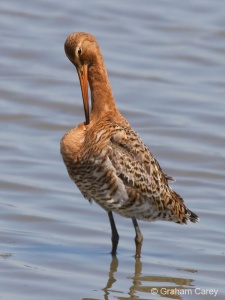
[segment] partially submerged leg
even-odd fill
[[[112,235],[111,239],[112,241],[112,249],[111,253],[112,255],[116,255],[117,246],[119,241],[119,235],[117,231],[115,223],[112,212],[110,211],[109,210],[108,214],[111,227]]]
[[[141,232],[136,219],[134,218],[132,218],[133,225],[136,233],[135,240],[136,248],[136,252],[135,256],[136,258],[140,258],[142,245],[143,240],[143,236]]]

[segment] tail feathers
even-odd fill
[[[188,215],[189,213],[188,220],[194,223],[198,222],[199,221],[199,217],[194,213],[192,211],[188,210]]]
[[[194,213],[188,209],[187,208],[185,215],[182,215],[184,216],[179,218],[180,220],[175,223],[182,224],[187,224],[188,221],[190,221],[194,223],[195,223],[199,221],[199,217]]]
[[[173,190],[170,187],[170,195],[171,195],[169,199],[173,198],[172,199],[171,203],[173,203],[173,207],[172,209],[173,213],[177,218],[178,216],[179,221],[177,221],[177,223],[182,224],[187,224],[188,221],[195,223],[199,221],[199,217],[193,212],[187,208],[182,197]],[[168,204],[170,204],[169,202],[168,200]]]

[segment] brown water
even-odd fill
[[[224,149],[225,135],[225,1],[128,1],[54,1],[2,0],[1,5],[0,32],[1,36],[0,126],[1,130],[0,235],[0,299],[8,300],[59,299],[163,299],[225,299],[225,153]],[[172,187],[184,197],[187,206],[201,217],[200,223],[183,226],[163,222],[149,223],[139,222],[144,238],[141,261],[134,260],[134,232],[131,220],[115,216],[120,238],[117,258],[112,259],[110,253],[110,227],[106,213],[95,204],[89,205],[69,178],[59,153],[59,143],[62,136],[69,128],[84,120],[80,89],[76,71],[64,54],[63,46],[65,38],[73,31],[87,31],[95,35],[102,49],[118,107],[152,151],[165,171],[177,179]]]

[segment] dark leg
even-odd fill
[[[111,239],[112,241],[112,249],[111,253],[112,255],[116,255],[117,246],[119,241],[119,237],[116,227],[112,212],[110,211],[109,210],[108,214],[111,227],[112,235]]]
[[[139,227],[136,219],[134,218],[132,218],[133,225],[136,233],[135,240],[136,248],[136,252],[135,256],[136,258],[140,258],[142,245],[143,239],[143,237]]]

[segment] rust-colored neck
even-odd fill
[[[115,114],[117,110],[112,92],[106,69],[104,63],[100,50],[96,54],[96,55],[92,65],[88,69],[88,79],[90,87],[91,93],[91,113],[90,117],[92,122],[96,122],[100,118],[101,118],[106,114],[110,113]]]

